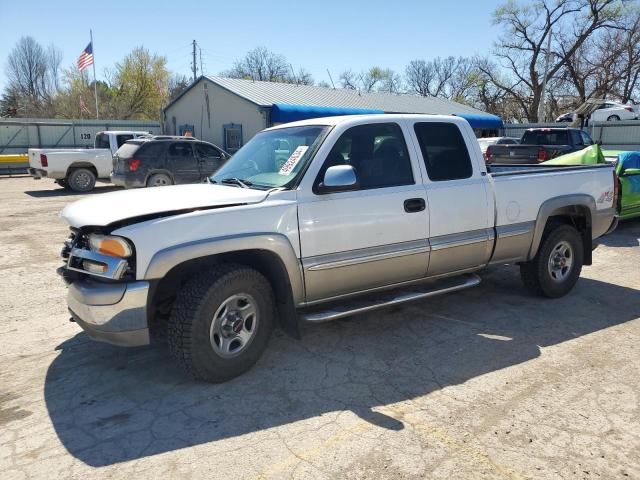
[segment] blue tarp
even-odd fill
[[[455,114],[458,116],[467,120],[472,128],[485,129],[501,129],[505,127],[501,118],[497,116],[489,114]]]
[[[285,104],[274,104],[271,109],[271,123],[286,123],[301,120],[332,116],[364,114],[381,114],[385,112],[381,110],[338,107],[312,106]]]
[[[640,168],[640,152],[636,151],[631,151],[625,152],[619,154],[618,159],[619,157],[619,163],[621,163],[625,169],[630,168]]]
[[[271,123],[286,123],[301,120],[324,117],[344,115],[373,114],[381,114],[386,113],[382,110],[378,109],[371,109],[340,107],[314,106],[276,103],[271,108],[271,112],[270,117]],[[503,128],[503,123],[500,117],[489,114],[458,114],[461,118],[465,118],[470,124],[472,128],[493,129],[499,129]]]

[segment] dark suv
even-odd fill
[[[231,156],[226,152],[213,144],[186,137],[176,137],[159,136],[132,140],[128,141],[117,150],[113,158],[113,170],[111,174],[111,183],[128,188],[151,186],[160,186],[185,183],[198,183],[215,172]]]

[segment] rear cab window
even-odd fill
[[[116,141],[118,148],[128,141],[134,138],[135,137],[131,134],[124,134],[120,135],[116,135]]]
[[[440,181],[459,180],[469,178],[473,175],[473,169],[468,149],[460,130],[455,124],[442,122],[420,122],[414,124],[414,129],[430,181]]]
[[[522,144],[527,145],[569,145],[568,132],[567,130],[541,130],[537,131],[526,131],[522,138]]]
[[[109,135],[105,133],[100,133],[96,135],[95,140],[95,148],[98,149],[110,149],[110,144]]]

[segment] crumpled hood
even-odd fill
[[[268,192],[254,189],[247,189],[231,186],[207,184],[193,184],[187,185],[147,188],[120,191],[93,195],[73,203],[64,208],[60,215],[73,227],[94,226],[106,226],[112,223],[138,217],[143,217],[170,212],[177,214],[183,211],[195,210],[199,208],[213,208],[233,205],[258,203],[262,201],[268,196]]]

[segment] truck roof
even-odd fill
[[[362,115],[351,115],[324,117],[297,121],[283,124],[272,127],[266,130],[272,130],[291,127],[317,125],[329,126],[333,126],[344,123],[349,122],[356,124],[363,123],[373,120],[378,120],[382,118],[390,121],[406,119],[417,120],[423,119],[432,121],[437,120],[453,123],[468,123],[464,118],[453,115],[417,114],[366,114]]]
[[[139,135],[150,134],[150,132],[148,131],[139,131],[119,130],[109,130],[105,131],[101,131],[97,133],[100,134],[111,134],[115,135],[120,134],[135,134]]]

